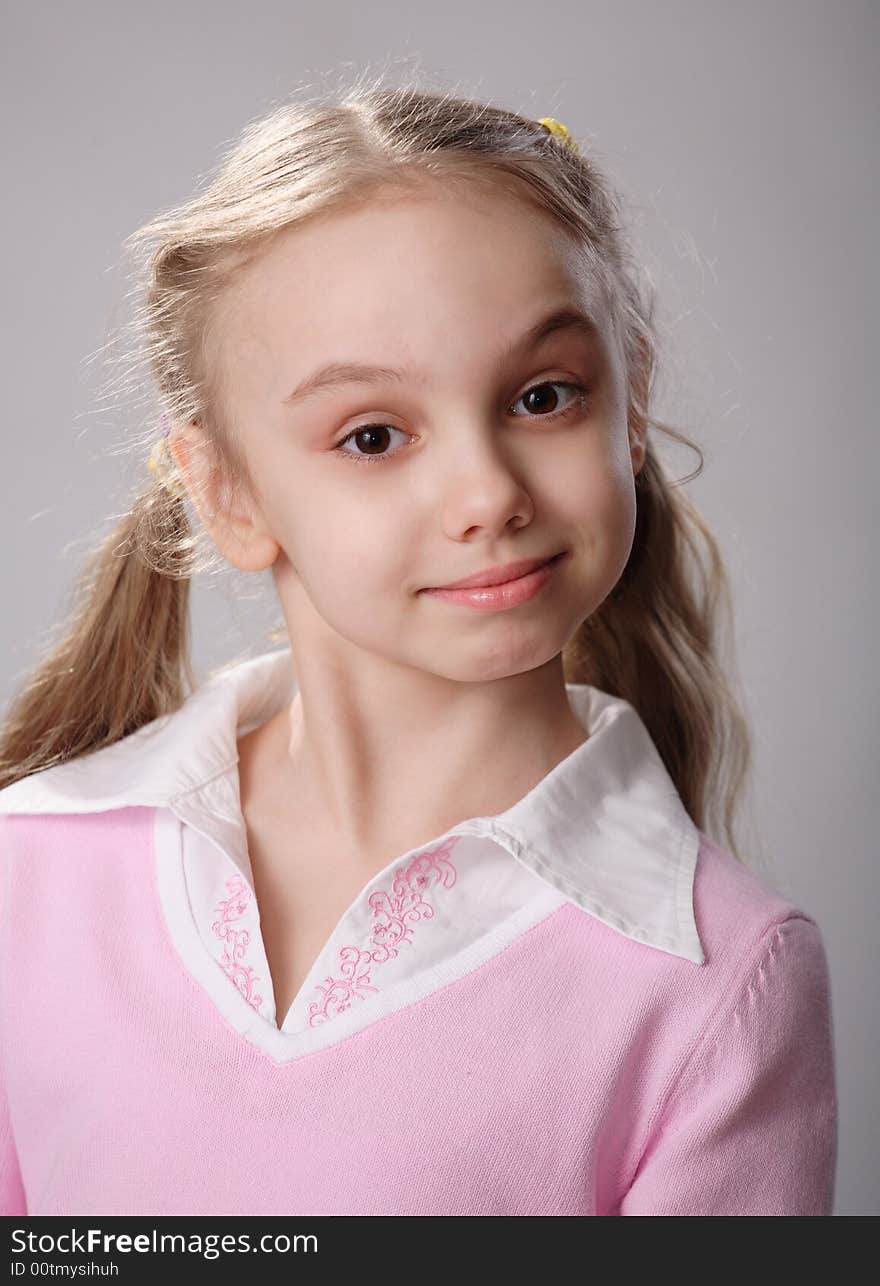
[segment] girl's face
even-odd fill
[[[343,672],[368,655],[458,681],[482,681],[521,673],[552,660],[616,584],[630,554],[635,524],[634,473],[642,466],[643,442],[629,439],[621,358],[595,286],[573,244],[550,218],[502,193],[468,193],[456,187],[402,195],[287,231],[246,271],[224,323],[223,366],[228,409],[260,494],[233,533],[211,528],[228,560],[249,570],[271,565],[295,655],[322,655]],[[565,556],[533,596],[489,612],[425,592],[513,560],[546,559],[565,550]]]

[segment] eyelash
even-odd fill
[[[573,390],[576,394],[569,405],[560,411],[556,411],[543,415],[531,415],[515,418],[522,418],[546,421],[565,417],[586,406],[590,391],[582,384],[572,381],[542,381],[529,387],[516,401],[520,400],[536,388],[551,387],[561,387]],[[352,430],[333,446],[333,450],[357,463],[381,463],[396,455],[396,451],[374,456],[357,454],[342,449],[347,442],[359,433],[375,428],[395,428],[395,426],[378,423],[365,423]]]

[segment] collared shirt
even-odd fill
[[[276,1013],[240,805],[237,740],[287,705],[297,692],[292,657],[287,647],[216,671],[181,707],[111,746],[22,779],[1,791],[0,1010],[0,1212],[267,1213],[830,1213],[836,1157],[836,1106],[827,965],[816,922],[697,830],[642,721],[630,703],[585,684],[566,684],[567,696],[588,737],[509,810],[467,819],[415,849],[392,857],[347,907],[283,1016]],[[232,1105],[238,1153],[265,1152],[263,1166],[226,1166]],[[138,1164],[113,1149],[132,1116],[138,1122]],[[394,1150],[394,1166],[376,1169],[377,1150]]]
[[[290,647],[220,669],[173,714],[96,753],[21,780],[5,791],[5,811],[92,812],[144,804],[162,809],[156,820],[157,871],[164,911],[180,953],[228,1019],[263,1047],[286,1057],[321,1047],[333,1034],[326,1025],[345,1012],[347,1030],[375,1020],[418,995],[421,979],[429,981],[489,935],[501,944],[569,900],[626,937],[699,964],[705,959],[693,914],[692,890],[699,837],[644,725],[631,704],[585,684],[566,683],[569,704],[589,736],[519,801],[503,813],[465,819],[440,836],[393,859],[359,891],[314,962],[286,1014],[278,1017],[262,934],[239,791],[237,740],[289,704],[298,689]]]

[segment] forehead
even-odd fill
[[[272,362],[283,361],[300,369],[349,349],[365,361],[420,359],[453,338],[450,328],[484,339],[496,336],[501,348],[551,303],[571,302],[595,318],[601,334],[606,335],[609,320],[600,278],[573,234],[545,210],[485,183],[433,181],[402,190],[384,190],[347,208],[324,212],[277,234],[240,277],[230,303],[226,332],[240,353],[245,347]]]

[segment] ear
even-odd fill
[[[638,433],[630,432],[630,450],[633,474],[635,478],[643,468],[647,447],[647,441],[646,424],[641,420],[642,430]]]
[[[248,494],[231,500],[228,480],[217,458],[212,443],[196,422],[174,425],[168,439],[168,445],[192,502],[219,551],[230,564],[242,571],[259,571],[271,566],[281,549],[267,528],[259,508]]]

